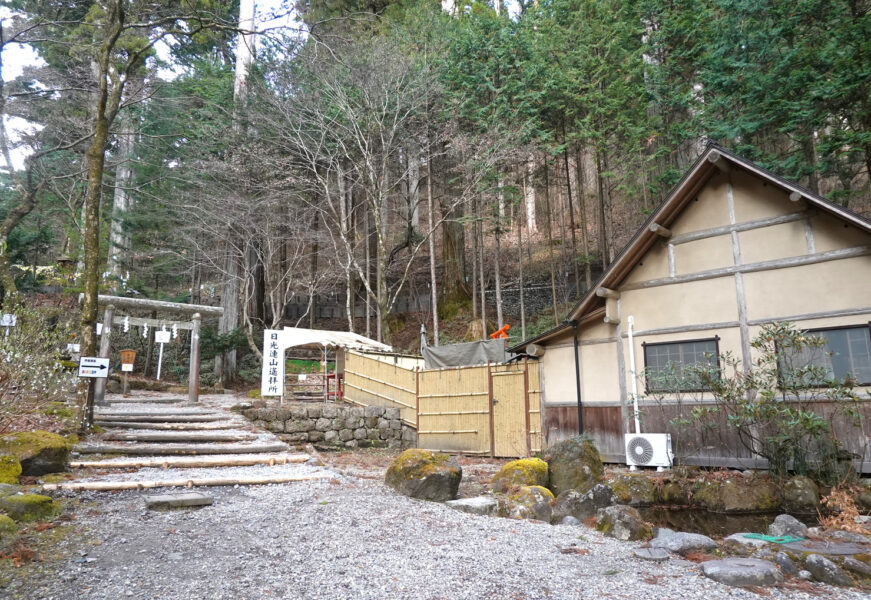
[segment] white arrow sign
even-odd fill
[[[101,378],[108,378],[110,358],[91,357],[81,357],[79,363],[78,377]]]

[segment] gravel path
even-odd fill
[[[615,541],[585,527],[560,526],[459,513],[441,504],[416,501],[396,494],[380,483],[384,460],[342,455],[334,468],[305,464],[224,468],[156,469],[94,474],[96,480],[141,480],[175,475],[188,477],[278,475],[320,476],[318,480],[267,486],[202,488],[198,490],[214,497],[214,504],[205,508],[156,512],[145,509],[144,495],[182,492],[187,490],[55,493],[67,498],[75,516],[68,534],[55,543],[45,563],[29,563],[0,590],[0,598],[74,600],[135,598],[144,600],[377,599],[428,600],[497,599],[502,600],[624,598],[633,600],[686,598],[712,600],[730,598],[869,598],[866,594],[801,582],[755,591],[727,587],[701,576],[699,565],[674,557],[664,564],[641,561],[631,554],[639,544]],[[203,408],[225,408],[234,401],[231,397],[206,397]],[[482,478],[499,465],[482,464]]]
[[[76,520],[82,536],[65,540],[70,556],[25,579],[13,581],[2,597],[36,599],[265,599],[458,599],[665,598],[760,598],[754,591],[727,587],[702,577],[696,564],[674,558],[662,565],[632,558],[634,544],[614,541],[584,527],[552,526],[540,523],[467,515],[438,504],[412,500],[393,493],[378,482],[335,474],[332,480],[255,487],[206,489],[216,498],[213,506],[195,510],[161,512],[145,511],[141,492],[78,494],[81,504],[95,506]],[[769,589],[772,598],[868,598],[863,594],[818,585]],[[559,552],[572,547],[590,554]],[[313,472],[311,467],[298,465],[301,474]]]

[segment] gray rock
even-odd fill
[[[809,571],[805,570],[800,570],[798,574],[798,577],[803,580],[808,581],[812,580],[813,576]]]
[[[396,439],[392,439],[387,442],[387,447],[393,449],[397,449],[402,447],[402,442]]]
[[[786,553],[781,551],[776,553],[773,560],[780,568],[783,574],[793,576],[798,576],[799,571],[794,562]]]
[[[670,557],[669,552],[660,548],[639,548],[634,550],[633,551],[633,555],[638,558],[644,560],[658,562],[662,562],[667,561]]]
[[[580,525],[580,521],[573,516],[567,514],[560,522],[561,525],[576,526]]]
[[[768,530],[768,534],[774,536],[784,536],[807,537],[808,527],[789,514],[782,514],[777,516],[769,526]]]
[[[379,417],[383,415],[385,411],[385,407],[371,406],[365,406],[364,409],[364,416],[367,418],[375,418]]]
[[[407,450],[396,458],[388,469],[385,478],[385,484],[402,494],[414,498],[442,502],[455,499],[462,476],[462,469],[456,459],[445,454],[416,450]]]
[[[693,550],[709,550],[717,547],[716,541],[706,536],[700,534],[681,532],[676,532],[667,528],[659,528],[656,536],[650,543],[650,548],[657,548],[680,554],[685,554]]]
[[[19,490],[18,486],[12,484],[0,483],[0,497],[10,496],[8,495],[16,494]]]
[[[362,440],[366,439],[367,433],[366,429],[364,428],[359,428],[354,430],[353,435],[354,439],[358,440]]]
[[[650,526],[643,519],[637,509],[622,505],[601,508],[597,513],[596,529],[607,536],[625,541],[634,540],[648,540],[653,536]]]
[[[329,443],[334,443],[338,441],[339,437],[338,432],[334,431],[325,431],[324,434],[324,442]]]
[[[309,441],[315,442],[324,440],[325,433],[321,431],[310,431],[307,435]]]
[[[827,558],[819,554],[811,554],[805,558],[805,568],[813,575],[814,579],[827,584],[841,586],[852,586],[852,579],[836,564]]]
[[[614,505],[618,501],[611,488],[603,484],[597,484],[586,493],[582,494],[576,490],[568,490],[559,494],[554,505],[554,522],[561,521],[564,516],[570,515],[582,521],[596,515],[599,509]]]
[[[353,432],[349,429],[343,429],[338,432],[339,439],[342,441],[348,441],[354,438]]]
[[[549,503],[545,501],[535,503],[532,508],[533,518],[537,520],[549,523],[551,522],[553,510]]]
[[[763,560],[748,558],[727,558],[702,563],[702,571],[705,576],[721,583],[732,586],[757,586],[774,585],[782,581],[783,577],[775,563]]]
[[[383,419],[379,419],[379,421],[377,427],[380,430],[385,430],[390,428],[390,426],[389,421]]]
[[[318,405],[314,405],[307,407],[307,414],[310,419],[319,419],[322,415],[322,406]]]
[[[496,500],[488,496],[480,496],[476,497],[446,501],[445,505],[459,511],[477,515],[490,515],[495,512],[497,505]]]
[[[285,431],[285,425],[283,421],[269,421],[267,427],[267,429],[272,432],[281,433]]]
[[[352,448],[354,448],[358,446],[358,441],[356,440],[349,440],[344,443],[345,447]]]
[[[400,419],[400,408],[386,408],[384,414],[385,418],[389,420],[396,420]]]
[[[744,537],[746,532],[741,532],[730,535],[723,539],[727,545],[736,545],[745,548],[749,550],[753,550],[765,547],[769,542],[759,539]]]
[[[402,424],[401,420],[397,419],[391,419],[389,422],[390,429],[395,430],[401,430],[402,428]]]
[[[548,448],[545,460],[548,464],[549,470],[551,490],[557,495],[567,490],[574,489],[584,494],[602,480],[604,470],[599,453],[590,439],[576,437],[560,441]]]
[[[337,406],[332,404],[325,404],[322,408],[321,416],[325,418],[335,418],[338,416],[339,410]]]
[[[871,565],[850,556],[845,558],[843,562],[843,567],[848,570],[865,578],[871,578]]]
[[[318,419],[315,425],[315,429],[318,431],[324,432],[330,429],[331,423],[329,419],[323,417]]]
[[[154,510],[156,509],[177,508],[207,506],[213,504],[213,497],[202,493],[185,493],[183,494],[145,495],[146,508]]]
[[[840,530],[836,530],[827,534],[827,538],[843,542],[864,543],[871,543],[871,539],[868,536],[857,533]]]
[[[292,407],[290,410],[292,419],[300,420],[307,419],[308,415],[306,407]]]

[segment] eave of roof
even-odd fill
[[[720,160],[727,160],[731,167],[738,167],[774,184],[790,193],[797,192],[809,204],[871,233],[871,221],[844,207],[834,203],[803,187],[787,180],[715,144],[710,144],[671,191],[666,198],[637,231],[611,264],[568,314],[567,321],[577,321],[579,317],[593,308],[598,297],[595,291],[600,287],[617,287],[660,236],[649,229],[654,222],[664,227],[669,227],[685,206],[719,169],[714,163]]]

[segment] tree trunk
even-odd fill
[[[599,235],[599,250],[604,270],[610,262],[608,237],[606,219],[606,193],[604,177],[604,160],[602,151],[597,146],[596,151],[597,177],[598,211],[597,210]]]
[[[120,285],[123,274],[123,267],[131,249],[131,237],[126,224],[129,213],[133,210],[135,201],[129,191],[133,183],[133,175],[132,162],[134,153],[135,127],[133,116],[130,112],[122,115],[118,136],[118,154],[121,161],[116,169],[113,207],[110,225],[108,259],[110,271],[115,278],[114,287],[116,291],[120,289]]]
[[[524,293],[523,250],[522,219],[518,217],[517,222],[518,263],[519,275],[519,298],[520,306],[521,328],[521,339],[526,340],[526,321]],[[526,177],[524,174],[524,187],[526,187]]]
[[[483,222],[479,219],[476,223],[476,235],[478,239],[479,256],[478,258],[479,274],[480,278],[479,282],[481,311],[481,318],[483,339],[486,339],[487,333],[486,300],[486,285],[484,275],[485,250],[483,240]]]
[[[429,260],[431,292],[431,307],[433,322],[433,346],[439,346],[439,328],[438,305],[438,282],[436,272],[436,262],[434,234],[434,204],[432,178],[432,157],[429,151],[429,142],[427,146],[428,152],[426,168],[427,195],[428,230],[430,233],[428,239]]]
[[[579,148],[576,152],[576,177],[579,203],[578,201],[582,235],[582,248],[584,255],[584,269],[586,288],[588,290],[592,287],[591,264],[589,251],[588,230],[586,211],[586,204],[585,183],[581,151]]]
[[[527,159],[524,180],[524,199],[527,225],[527,229],[530,236],[537,232],[536,213],[536,192],[534,180],[535,166],[535,156],[531,153]]]
[[[478,319],[478,263],[479,259],[478,255],[479,251],[478,247],[477,222],[473,220],[472,225],[473,248],[472,259],[472,316],[473,320]],[[477,217],[477,202],[473,200],[472,213]]]
[[[576,297],[580,297],[580,276],[578,264],[579,257],[577,250],[576,231],[574,215],[574,208],[572,200],[571,171],[569,167],[568,150],[567,145],[563,152],[567,191],[567,200],[570,223],[572,248],[572,265],[575,284],[575,293]],[[565,127],[563,132],[565,138]]]
[[[497,328],[500,329],[504,326],[503,317],[502,296],[500,267],[501,245],[500,241],[501,233],[501,221],[504,216],[504,195],[503,191],[502,180],[499,180],[499,208],[501,214],[497,215],[496,224],[494,231],[494,267],[495,297],[497,316]]]
[[[463,216],[463,209],[461,205],[449,207],[446,215],[444,205],[442,209],[445,219],[442,225],[443,237],[443,246],[442,251],[443,255],[442,294],[443,305],[450,305],[463,304],[468,301],[468,294],[465,287],[464,276],[465,271],[464,260],[464,232],[461,220]]]
[[[552,219],[550,201],[549,187],[548,166],[545,160],[544,168],[545,182],[544,180],[545,204],[547,219],[547,240],[552,293],[552,300],[555,325],[559,325],[559,320],[557,304],[557,296],[555,280],[555,259],[553,250]]]
[[[310,260],[310,301],[309,328],[313,329],[316,321],[317,305],[316,283],[317,279],[318,260],[319,248],[318,234],[320,221],[319,214],[315,213],[312,224],[313,240],[311,245]]]

